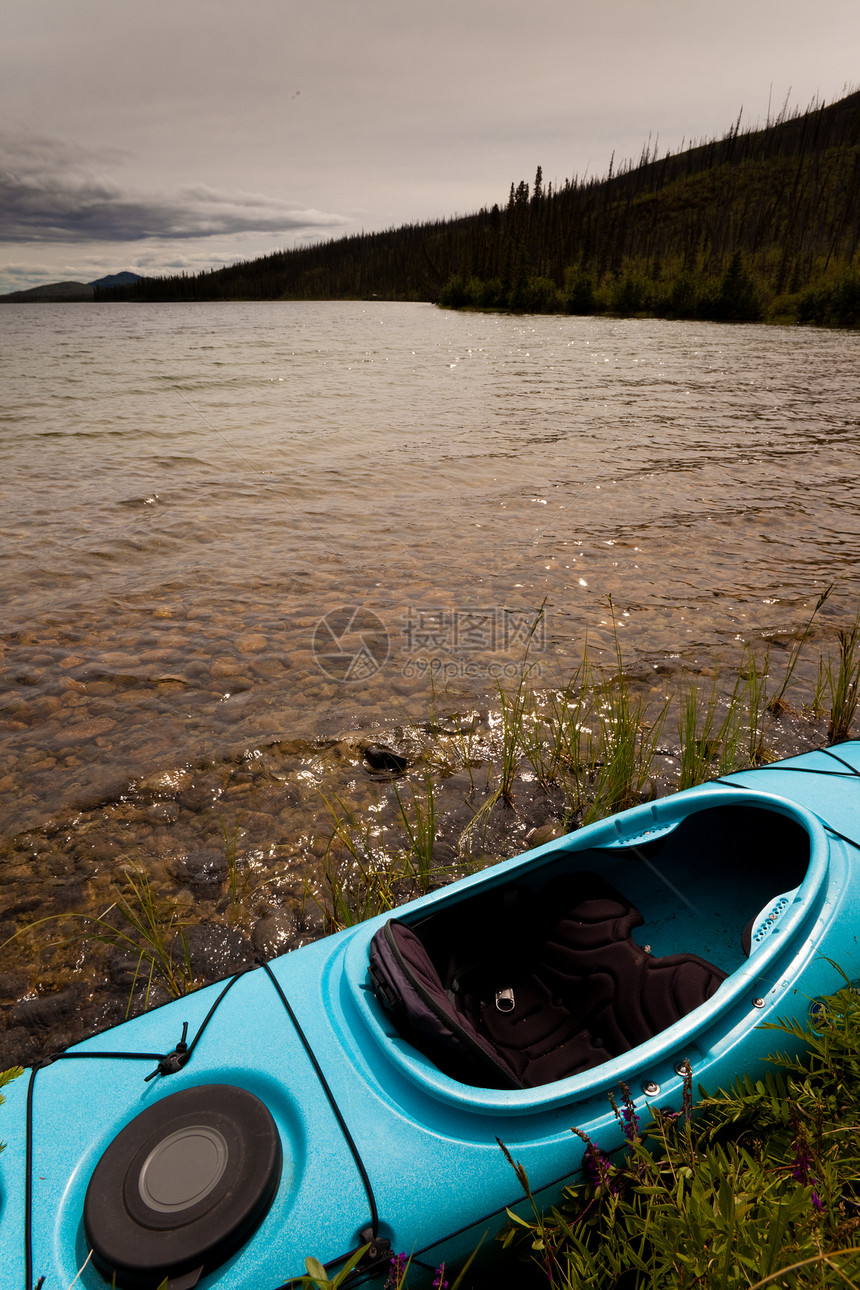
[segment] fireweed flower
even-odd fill
[[[449,1282],[444,1279],[445,1265],[444,1260],[436,1270],[434,1280],[432,1284],[432,1290],[448,1290]]]

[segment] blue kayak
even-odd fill
[[[651,1107],[680,1110],[688,1063],[695,1084],[714,1090],[757,1068],[778,1043],[760,1023],[808,1018],[817,998],[860,976],[857,924],[860,895],[860,742],[854,741],[742,773],[638,807],[565,836],[374,919],[180,999],[80,1043],[9,1084],[0,1117],[0,1240],[3,1290],[133,1287],[274,1290],[303,1275],[308,1254],[335,1269],[359,1247],[368,1246],[354,1283],[382,1284],[393,1252],[411,1255],[410,1286],[444,1261],[450,1270],[493,1236],[524,1198],[499,1142],[525,1167],[538,1202],[549,1206],[583,1166],[583,1144],[573,1125],[610,1153],[624,1140],[607,1096],[625,1082],[641,1114]]]

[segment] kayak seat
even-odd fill
[[[642,915],[625,897],[596,873],[580,872],[556,876],[543,889],[496,893],[496,909],[486,903],[470,915],[468,902],[453,916],[445,911],[415,929],[393,919],[375,936],[371,946],[371,979],[401,1034],[447,1074],[477,1086],[531,1088],[590,1069],[645,1042],[709,999],[727,974],[692,953],[655,957],[632,940],[631,930],[644,922]]]

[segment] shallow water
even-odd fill
[[[211,305],[32,305],[0,309],[3,374],[0,447],[3,624],[0,633],[0,932],[14,930],[37,912],[101,908],[119,865],[131,859],[196,902],[206,888],[187,879],[208,863],[223,891],[223,827],[240,829],[241,852],[270,886],[256,908],[261,919],[296,907],[332,828],[320,788],[365,805],[377,791],[362,757],[369,741],[404,742],[455,713],[489,715],[501,680],[517,680],[527,648],[534,680],[565,678],[581,655],[586,634],[593,655],[612,648],[610,601],[626,661],[638,675],[660,677],[736,661],[743,641],[792,642],[826,584],[838,583],[817,629],[824,643],[854,612],[858,596],[858,335],[798,329],[601,319],[450,314],[422,304],[268,303]],[[17,945],[30,986],[51,976]],[[275,949],[314,922],[299,911]],[[817,652],[797,672],[810,685]],[[17,976],[4,997],[21,995]]]

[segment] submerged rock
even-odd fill
[[[137,781],[135,788],[140,794],[146,794],[161,798],[173,798],[191,789],[193,782],[193,774],[186,766],[155,772]]]
[[[59,991],[30,999],[23,999],[10,1009],[9,1018],[13,1025],[20,1025],[30,1032],[49,1030],[72,1017],[76,1013],[81,993],[81,986],[71,985]]]
[[[526,834],[526,842],[530,848],[535,848],[565,835],[565,829],[562,824],[557,821],[551,821],[542,825],[533,828]]]
[[[172,956],[177,962],[181,962],[186,951],[193,976],[211,981],[220,979],[253,965],[254,959],[253,947],[249,938],[236,929],[216,924],[205,924],[186,929],[183,935],[185,950],[179,937],[174,940],[171,950]]]
[[[366,769],[378,776],[391,778],[405,773],[409,765],[409,761],[407,757],[382,744],[369,744],[363,751],[363,757]]]
[[[274,911],[262,918],[255,924],[252,934],[254,948],[261,957],[267,960],[285,952],[293,946],[299,934],[299,922],[294,912],[286,907]]]
[[[25,973],[16,971],[0,972],[0,1000],[18,1000],[27,988],[27,978]]]
[[[198,850],[181,857],[172,862],[169,867],[171,875],[179,882],[189,887],[192,895],[199,897],[213,897],[219,893],[228,873],[227,859],[223,851],[212,848]]]

